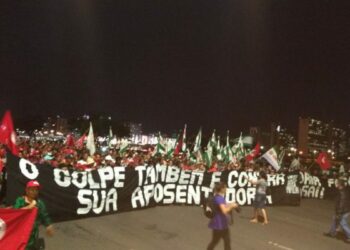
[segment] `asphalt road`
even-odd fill
[[[55,224],[56,231],[54,237],[50,238],[44,237],[46,242],[46,250],[65,250],[69,249],[80,250],[90,250],[94,249],[113,250],[194,250],[206,249],[212,233],[207,227],[208,220],[204,216],[200,207],[178,206],[169,206],[167,207],[158,207],[137,211],[60,223]],[[242,250],[255,249],[263,250],[267,249],[276,250],[335,250],[350,249],[350,245],[340,240],[324,237],[322,233],[328,230],[334,208],[333,202],[321,200],[303,200],[301,207],[268,207],[268,213],[271,223],[265,226],[258,224],[252,224],[248,221],[252,212],[252,207],[244,207],[241,213],[235,216],[235,222],[231,229],[231,237],[232,249],[238,249]],[[223,249],[222,241],[216,249]]]

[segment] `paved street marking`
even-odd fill
[[[268,244],[272,245],[278,248],[286,250],[293,250],[293,249],[279,244],[275,242],[269,241]]]

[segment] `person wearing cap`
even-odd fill
[[[105,158],[105,165],[108,166],[114,167],[116,162],[111,155],[107,155]]]
[[[35,246],[39,236],[39,225],[42,224],[46,227],[46,232],[48,236],[52,236],[54,231],[51,220],[46,209],[44,202],[38,198],[39,190],[41,186],[38,181],[33,180],[28,182],[26,186],[25,195],[17,198],[15,202],[14,208],[21,209],[33,209],[35,206],[38,210],[37,216],[34,223],[32,231],[25,250],[34,250],[36,246]]]

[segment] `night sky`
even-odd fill
[[[146,131],[169,131],[182,128],[185,122],[194,133],[201,125],[208,134],[214,128],[222,132],[229,128],[234,134],[248,130],[250,125],[268,126],[271,121],[281,122],[283,126],[292,131],[296,131],[299,116],[310,116],[325,120],[334,120],[340,127],[350,123],[349,95],[350,91],[350,1],[320,0],[299,1],[295,0],[139,0],[115,0],[111,1],[65,0],[26,1],[22,0],[1,4],[0,13],[0,112],[10,108],[15,118],[33,115],[59,115],[68,117],[90,113],[110,113],[113,119],[142,122]]]

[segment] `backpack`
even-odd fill
[[[209,197],[204,200],[203,209],[204,214],[207,218],[212,219],[214,216],[216,211],[216,207],[214,203],[214,197],[211,193],[209,196]]]

